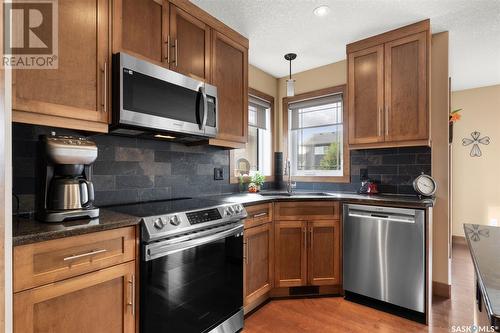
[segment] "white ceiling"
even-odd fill
[[[458,90],[495,84],[500,84],[500,0],[190,0],[195,4],[202,8],[248,38],[250,42],[249,60],[251,64],[276,77],[282,77],[288,75],[288,64],[282,56],[289,52],[297,53],[298,57],[292,64],[292,72],[295,73],[345,59],[345,44],[430,17],[433,32],[450,31],[450,71],[452,78],[452,90]],[[319,18],[313,15],[313,8],[324,4],[328,4],[331,10],[329,15],[323,18]]]

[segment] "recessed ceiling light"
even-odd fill
[[[323,17],[326,16],[330,12],[330,8],[326,5],[321,5],[323,6],[316,7],[313,11],[314,14],[319,17]]]

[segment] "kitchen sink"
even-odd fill
[[[260,195],[265,196],[282,196],[286,197],[299,196],[332,196],[334,195],[328,193],[322,192],[296,192],[290,193],[282,191],[266,191],[264,192],[260,192]]]

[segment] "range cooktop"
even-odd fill
[[[215,200],[196,198],[180,198],[168,200],[147,202],[106,207],[107,209],[141,218],[142,228],[141,239],[146,242],[174,236],[226,223],[234,222],[246,218],[247,214],[244,208],[241,204],[233,203],[226,203]]]

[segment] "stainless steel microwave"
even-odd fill
[[[217,87],[194,79],[124,53],[113,54],[113,119],[110,132],[125,134],[130,134],[147,132],[154,133],[160,132],[179,133],[185,136],[210,137],[216,137],[218,125],[217,108]]]

